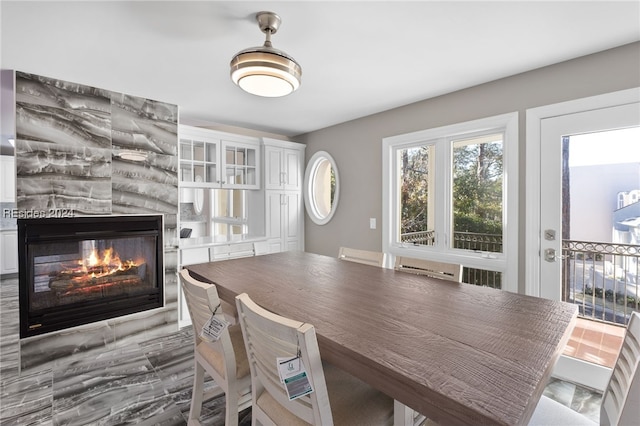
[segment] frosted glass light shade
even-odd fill
[[[287,95],[298,89],[301,82],[301,68],[294,59],[276,49],[263,47],[240,51],[231,61],[231,77],[233,82],[247,92],[258,96],[269,97],[279,97]]]

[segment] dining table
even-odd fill
[[[329,256],[297,251],[279,253],[185,266],[194,278],[216,285],[221,299],[235,305],[235,296],[245,293],[268,311],[315,326],[322,359],[355,376],[413,410],[442,425],[477,424],[526,425],[546,386],[556,362],[568,341],[577,317],[577,306],[569,304],[492,288],[456,282],[342,260]]]

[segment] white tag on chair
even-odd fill
[[[289,400],[293,400],[313,392],[313,389],[310,382],[303,362],[300,357],[290,358],[283,358],[277,357],[277,366],[281,382],[284,384]]]
[[[213,314],[209,320],[205,324],[200,332],[200,336],[203,340],[211,342],[219,340],[220,337],[224,331],[229,325],[229,323],[223,320],[219,319]]]

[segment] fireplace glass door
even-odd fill
[[[127,216],[114,221],[110,218],[78,218],[62,224],[55,218],[53,223],[38,223],[28,219],[22,224],[23,234],[20,238],[25,244],[21,252],[26,267],[21,275],[21,333],[23,337],[162,306],[161,228],[157,228],[153,221],[140,221],[140,216],[133,216],[133,223],[129,223]]]

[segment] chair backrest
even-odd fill
[[[253,243],[254,251],[254,255],[257,256],[268,254],[269,254],[269,245],[267,241],[259,241]]]
[[[630,319],[622,346],[608,385],[603,395],[600,416],[600,425],[631,425],[640,423],[640,344],[640,313],[633,312]]]
[[[210,247],[209,252],[209,260],[213,261],[250,257],[255,255],[254,243],[235,243],[233,244],[227,244]]]
[[[384,253],[364,250],[350,248],[344,247],[340,247],[338,257],[340,259],[358,263],[382,267],[384,264],[385,257]]]
[[[195,344],[196,348],[203,340],[200,336],[200,332],[215,311],[216,318],[221,320],[225,320],[220,300],[215,285],[201,282],[190,276],[188,270],[184,269],[180,271],[180,277],[183,291],[192,323]],[[229,378],[235,378],[236,372],[236,360],[228,328],[223,331],[218,341],[208,343],[212,349],[219,353],[224,361],[223,377],[226,381]]]
[[[237,309],[250,365],[253,397],[253,416],[261,422],[271,423],[267,418],[262,418],[266,412],[262,412],[262,407],[268,406],[273,408],[273,401],[279,406],[272,411],[278,412],[283,408],[297,417],[311,424],[322,425],[333,425],[333,420],[314,326],[283,317],[267,311],[252,301],[245,292],[236,297]],[[279,375],[276,358],[295,359],[299,356],[302,360],[313,389],[313,392],[290,401]],[[284,420],[273,418],[273,412],[269,416],[277,425]],[[260,402],[269,400],[269,404]]]
[[[395,260],[395,270],[434,277],[459,282],[462,280],[462,265],[458,264],[454,264],[407,257],[397,256]]]

